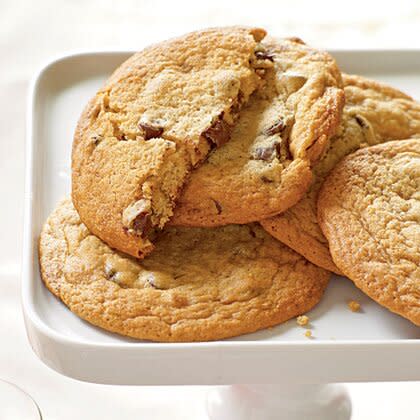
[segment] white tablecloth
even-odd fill
[[[383,48],[420,47],[420,4],[417,0],[393,2],[392,6],[379,2],[353,0],[349,2],[295,1],[222,1],[203,2],[114,0],[40,1],[0,0],[0,189],[1,193],[0,220],[0,377],[15,383],[29,392],[40,405],[45,420],[103,419],[190,419],[205,420],[204,400],[208,387],[120,387],[86,384],[61,376],[43,365],[33,354],[26,339],[20,306],[20,281],[23,204],[25,109],[26,91],[29,79],[40,65],[53,55],[76,49],[137,49],[146,44],[197,28],[229,24],[262,25],[275,35],[298,35],[309,43],[322,48],[343,47],[376,47]],[[420,389],[420,383],[405,384],[352,384],[350,388],[354,404],[353,420],[390,419],[414,420],[419,418],[417,399]]]

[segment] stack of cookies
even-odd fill
[[[41,275],[47,287],[81,318],[110,331],[136,338],[158,341],[198,341],[222,339],[270,327],[307,312],[320,301],[332,272],[346,276],[376,301],[420,325],[420,139],[420,105],[398,90],[358,76],[342,75],[333,57],[305,45],[299,38],[273,39],[260,28],[229,27],[199,31],[146,48],[123,63],[85,107],[75,132],[72,156],[72,199],[64,199],[47,219],[39,241]]]

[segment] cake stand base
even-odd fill
[[[324,384],[320,385],[241,385],[221,386],[210,391],[207,400],[207,412],[210,420],[349,420],[351,416],[351,400],[345,387],[337,384]]]

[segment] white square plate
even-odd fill
[[[84,105],[116,67],[129,56],[129,52],[93,52],[66,56],[51,62],[40,71],[32,84],[28,114],[26,201],[23,271],[23,305],[28,336],[34,351],[46,364],[64,374],[86,381],[120,384],[206,384],[292,382],[342,382],[347,381],[420,379],[420,328],[382,308],[364,295],[348,279],[333,277],[323,300],[309,315],[314,338],[310,340],[304,337],[304,330],[293,320],[274,328],[220,342],[181,344],[165,344],[137,341],[111,334],[88,324],[74,315],[44,287],[39,275],[37,244],[41,226],[60,198],[70,194],[70,158],[73,130]],[[420,51],[332,51],[344,72],[363,75],[387,82],[420,99]],[[352,313],[345,304],[351,299],[359,301],[364,309],[359,313]]]

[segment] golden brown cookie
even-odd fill
[[[303,44],[300,40],[288,39],[279,40],[267,38],[262,41],[265,56],[271,60],[272,66],[267,69],[264,78],[265,84],[254,92],[245,106],[241,110],[237,124],[233,127],[231,140],[210,154],[208,160],[192,173],[177,203],[171,224],[185,226],[215,226],[232,223],[245,223],[260,220],[283,211],[295,204],[307,190],[311,181],[311,166],[319,157],[338,127],[344,102],[341,75],[334,59],[327,53],[318,51]]]
[[[339,132],[331,141],[331,145],[319,163],[315,165],[313,173],[314,177],[313,184],[301,201],[282,214],[261,222],[262,226],[275,237],[302,255],[316,265],[340,274],[339,270],[331,259],[327,241],[320,228],[317,221],[317,204],[318,193],[326,176],[337,163],[345,156],[360,148],[387,141],[420,136],[420,105],[405,94],[384,84],[358,76],[343,75],[345,89],[346,103],[343,114],[343,118]]]
[[[241,107],[261,82],[267,67],[272,65],[259,42],[266,35],[262,29],[232,27],[212,29],[196,32],[149,47],[133,56],[119,67],[86,107],[79,121],[75,134],[72,157],[72,198],[81,218],[91,231],[111,246],[137,257],[142,257],[153,250],[152,238],[156,229],[162,228],[171,216],[174,203],[190,170],[204,159],[212,148],[219,146],[229,140],[232,128]]]
[[[90,232],[81,221],[70,200],[64,200],[48,219],[41,234],[39,247],[42,278],[50,291],[58,297],[77,315],[95,325],[113,332],[141,339],[160,341],[192,341],[215,340],[247,333],[278,324],[307,311],[319,302],[327,285],[330,273],[313,265],[269,235],[258,224],[246,225],[231,225],[213,229],[168,227],[157,237],[155,251],[140,261],[113,250]]]
[[[360,150],[346,158],[336,166],[328,176],[321,189],[318,202],[318,219],[321,227],[328,240],[333,260],[342,272],[352,280],[363,291],[378,303],[420,325],[420,139],[394,141]]]

